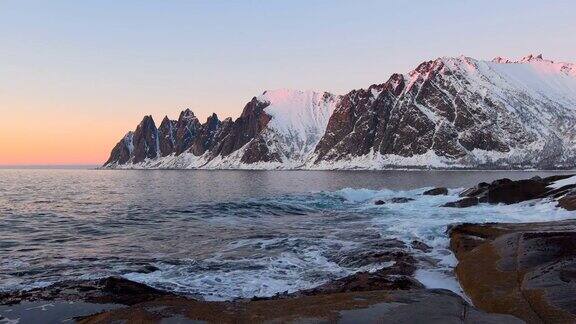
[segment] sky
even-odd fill
[[[545,58],[576,63],[576,1],[494,1],[450,0],[374,1],[302,0],[278,1],[109,0],[78,1],[74,0],[0,0],[0,165],[45,164],[103,164],[112,148],[127,131],[133,130],[144,115],[152,115],[158,124],[165,114],[175,119],[183,108],[191,108],[202,121],[214,111],[221,117],[238,117],[246,102],[268,89],[286,88],[329,91],[338,94],[386,81],[393,72],[407,73],[421,62],[443,56],[465,55],[480,59],[491,59],[496,56],[521,57],[531,53],[543,53]]]

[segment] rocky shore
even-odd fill
[[[15,295],[0,296],[2,307],[9,308],[25,303],[30,306],[23,322],[44,322],[47,312],[60,312],[66,316],[54,318],[56,323],[72,319],[80,323],[196,323],[200,322],[229,323],[294,322],[317,323],[329,322],[352,323],[364,322],[375,323],[522,323],[511,315],[489,314],[474,307],[452,292],[440,289],[426,289],[416,282],[393,282],[384,273],[376,274],[362,273],[328,283],[318,288],[289,295],[280,295],[270,298],[216,302],[197,300],[164,292],[122,278],[107,278],[102,280],[64,283]],[[107,309],[94,311],[93,304],[107,304]],[[82,307],[76,309],[75,313],[68,311],[79,301]]]
[[[476,306],[488,312],[513,314],[529,323],[576,323],[576,220],[554,222],[514,224],[464,224],[453,227],[450,231],[451,247],[459,262],[456,268],[456,274],[462,287]]]
[[[450,290],[425,288],[414,276],[419,262],[413,251],[428,251],[430,247],[419,241],[407,243],[392,239],[380,243],[387,248],[381,252],[355,256],[348,262],[366,264],[390,264],[376,271],[356,273],[346,277],[330,281],[315,288],[263,298],[244,299],[221,302],[206,301],[159,290],[126,279],[113,277],[102,279],[59,283],[48,287],[24,291],[0,294],[0,323],[59,322],[72,319],[81,323],[164,323],[205,322],[236,323],[280,322],[403,323],[576,323],[576,219],[536,223],[514,223],[454,224],[447,229],[451,248],[458,260],[455,273],[463,290],[474,306]],[[445,208],[468,208],[478,204],[501,204],[555,202],[559,208],[576,211],[576,177],[556,176],[515,181],[502,179],[489,183],[481,183],[460,193],[460,199],[446,204]],[[448,195],[446,188],[436,188],[423,193],[427,195]]]

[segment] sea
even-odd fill
[[[349,261],[355,256],[383,248],[379,242],[394,239],[403,241],[420,262],[415,277],[430,288],[445,288],[462,294],[453,273],[456,261],[450,250],[446,230],[448,225],[463,222],[528,222],[573,218],[575,213],[556,208],[553,202],[530,202],[512,205],[481,205],[464,209],[440,207],[444,203],[458,199],[459,192],[480,182],[504,178],[517,179],[568,173],[563,172],[485,171],[247,171],[225,170],[100,170],[88,167],[48,168],[0,168],[0,292],[20,291],[49,285],[61,281],[120,276],[161,289],[206,300],[231,300],[239,298],[263,297],[310,288],[361,271],[373,271],[391,264],[367,264]],[[438,186],[449,187],[448,196],[423,196],[423,191]],[[376,200],[387,200],[397,197],[414,198],[406,203],[375,204]],[[414,240],[426,243],[433,249],[427,252],[409,248]]]

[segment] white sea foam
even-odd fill
[[[432,247],[432,251],[427,253],[415,249],[411,250],[420,262],[416,276],[426,287],[448,289],[463,296],[462,291],[452,272],[457,260],[449,249],[449,241],[446,231],[448,224],[467,222],[526,222],[556,220],[574,217],[576,213],[556,208],[553,201],[534,201],[510,205],[492,205],[484,204],[466,209],[439,207],[444,203],[456,200],[461,189],[451,189],[448,196],[426,196],[421,194],[428,188],[405,191],[358,189],[346,188],[333,192],[326,192],[300,197],[284,197],[285,201],[313,210],[312,206],[327,206],[316,212],[328,219],[312,225],[303,223],[298,225],[283,217],[273,219],[280,231],[291,226],[314,227],[325,236],[310,240],[306,233],[268,238],[249,238],[236,240],[230,243],[211,259],[193,260],[183,265],[156,264],[160,270],[150,273],[131,273],[124,275],[129,279],[181,292],[201,295],[208,300],[223,300],[241,297],[264,296],[310,288],[332,279],[346,276],[359,271],[374,271],[383,267],[392,266],[393,262],[363,265],[357,267],[340,264],[328,254],[337,252],[346,255],[369,250],[370,241],[364,241],[362,236],[377,233],[383,239],[395,238],[405,242],[408,247],[413,240],[421,241]],[[387,203],[383,205],[374,205],[375,199],[387,201],[396,197],[405,197],[415,199],[407,203]],[[329,221],[352,216],[356,217],[330,226]],[[283,202],[282,197],[274,199],[276,203]],[[312,213],[306,219],[314,219],[316,214]],[[347,233],[355,237],[351,240],[346,237]],[[223,217],[220,222],[231,221]],[[247,254],[243,258],[237,254]]]
[[[75,279],[88,279],[121,274],[127,278],[159,288],[203,297],[208,300],[225,300],[263,296],[312,288],[329,280],[344,277],[359,271],[374,271],[380,268],[392,266],[394,262],[362,263],[362,253],[377,252],[387,248],[379,244],[388,239],[402,240],[420,262],[416,278],[429,288],[444,288],[463,294],[452,272],[457,262],[450,250],[446,229],[449,224],[465,222],[527,222],[557,220],[576,217],[576,213],[557,208],[555,202],[543,200],[509,205],[493,205],[483,204],[465,209],[440,207],[444,203],[459,199],[458,194],[462,189],[450,189],[448,196],[425,196],[421,194],[428,188],[402,191],[345,188],[337,191],[287,195],[264,198],[253,198],[243,201],[196,204],[185,210],[189,213],[165,213],[153,219],[164,222],[161,228],[185,241],[169,241],[175,244],[186,243],[164,255],[158,249],[154,255],[139,255],[138,262],[144,261],[156,267],[156,271],[145,273],[127,259],[112,259],[114,265],[106,267],[86,266],[78,271],[68,261],[59,265],[68,270],[57,272],[66,280],[72,273]],[[2,283],[0,289],[19,289],[43,286],[47,283],[33,278],[9,276]],[[10,274],[28,265],[16,259],[0,261],[0,270]],[[429,253],[409,248],[415,239],[433,247]],[[400,197],[415,199],[406,203],[391,203],[390,199]],[[147,235],[161,235],[165,232],[157,232],[158,224],[154,222],[154,230]],[[133,230],[141,228],[143,220],[139,219]],[[385,200],[385,205],[374,205],[375,200]],[[183,250],[186,254],[174,255]]]
[[[421,261],[420,267],[415,277],[429,288],[445,288],[462,295],[462,291],[451,271],[457,262],[449,248],[449,240],[446,231],[448,225],[457,223],[470,222],[478,223],[489,222],[526,222],[549,221],[572,218],[576,217],[576,212],[564,210],[556,207],[556,202],[544,200],[531,201],[510,205],[498,205],[482,204],[468,208],[455,208],[439,207],[444,203],[459,199],[457,194],[462,189],[451,189],[448,196],[427,196],[421,195],[426,188],[403,192],[396,192],[388,190],[379,191],[347,188],[335,193],[351,203],[358,203],[357,208],[369,212],[374,212],[378,210],[382,217],[373,219],[374,224],[381,229],[383,237],[394,237],[408,243],[414,240],[422,241],[434,249],[428,254],[437,261],[432,264]],[[382,205],[374,205],[374,200],[381,199],[386,200],[395,197],[406,197],[416,199],[407,203],[398,204],[390,203]]]

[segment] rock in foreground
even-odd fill
[[[61,314],[84,314],[74,320],[80,323],[180,323],[192,322],[227,323],[295,322],[318,323],[332,322],[353,323],[522,323],[516,318],[508,315],[488,314],[469,305],[459,296],[447,290],[423,289],[422,285],[408,275],[413,273],[413,266],[405,264],[382,269],[375,273],[361,273],[330,282],[317,288],[288,295],[278,295],[272,298],[223,302],[211,302],[192,299],[160,291],[125,279],[111,278],[94,281],[63,283],[23,293],[1,296],[0,303],[12,305],[3,307],[24,308],[24,312],[36,311],[25,307],[30,301],[47,309],[23,317],[36,322],[48,317],[59,322],[72,319]],[[0,311],[0,320],[16,320],[12,318],[4,319]],[[98,304],[106,304],[99,308]]]
[[[288,322],[323,323],[329,322],[352,323],[523,323],[510,315],[488,314],[469,305],[454,293],[444,290],[424,290],[352,292],[300,297],[296,298],[242,302],[202,302],[179,298],[165,298],[99,314],[84,318],[79,323],[146,322],[151,323],[174,320],[204,321],[212,323],[260,323],[264,322],[283,323]]]
[[[511,314],[531,323],[576,323],[576,220],[554,222],[514,224],[466,224],[458,225],[450,229],[451,247],[460,263],[456,266],[456,273],[462,287],[477,307],[489,312]]]
[[[512,204],[530,200],[543,198],[558,199],[560,206],[570,210],[576,209],[576,176],[572,175],[560,175],[543,178],[535,177],[530,179],[518,180],[514,181],[507,178],[496,180],[489,184],[484,182],[480,183],[476,186],[463,191],[459,196],[464,198],[457,201],[444,204],[443,207],[453,207],[464,208],[474,206],[480,203],[485,203],[496,204],[500,203],[507,204]]]
[[[44,288],[38,288],[26,291],[0,294],[0,305],[15,304],[25,301],[49,301],[53,300],[70,301],[76,301],[80,300],[91,303],[132,305],[166,296],[174,296],[173,294],[153,288],[143,284],[117,277],[109,277],[104,279],[57,283]]]

